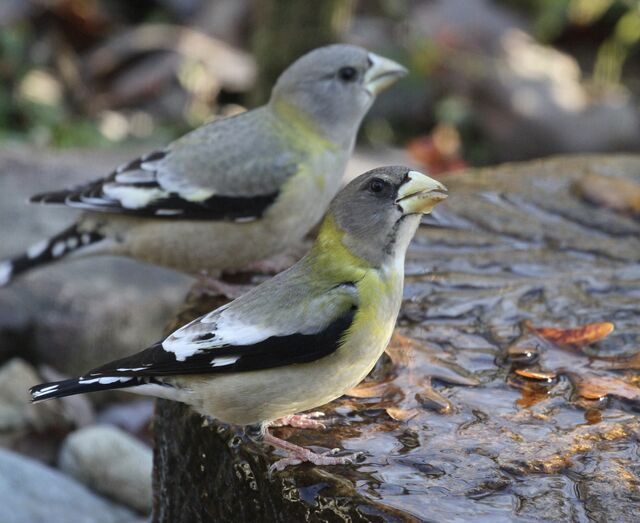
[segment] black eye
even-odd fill
[[[349,82],[355,81],[358,75],[358,71],[353,67],[348,66],[341,68],[338,72],[338,76],[342,81]]]
[[[370,181],[369,186],[369,190],[374,193],[380,193],[384,190],[387,185],[388,184],[384,181],[378,178],[375,178]]]

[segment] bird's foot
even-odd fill
[[[197,288],[198,292],[202,295],[213,297],[221,296],[231,300],[235,299],[244,294],[254,286],[243,284],[226,282],[218,278],[215,278],[209,275],[205,272],[201,272],[198,277]]]
[[[271,426],[277,427],[288,426],[296,428],[309,429],[326,429],[326,424],[316,419],[322,417],[323,417],[324,413],[320,411],[315,411],[310,413],[289,415],[281,418],[271,423]]]
[[[319,466],[341,465],[352,464],[357,462],[362,453],[357,453],[341,456],[334,455],[341,449],[335,449],[319,454],[308,449],[283,440],[272,435],[266,431],[263,437],[263,442],[275,447],[286,451],[290,455],[272,464],[269,469],[269,476],[274,472],[279,472],[292,465],[296,465],[305,462],[309,462]]]

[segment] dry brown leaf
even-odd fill
[[[583,198],[590,201],[595,204],[618,211],[636,214],[640,214],[640,183],[629,179],[613,176],[606,176],[595,174],[590,174],[581,178],[576,184],[576,188]]]
[[[601,322],[583,325],[579,327],[566,329],[551,327],[532,328],[537,334],[554,343],[562,345],[584,346],[601,340],[610,334],[615,328],[614,324],[609,322]]]
[[[346,395],[351,396],[357,398],[371,398],[380,397],[384,394],[388,387],[388,382],[363,382],[346,392]]]
[[[544,371],[538,371],[526,369],[516,369],[515,373],[523,377],[532,379],[549,381],[555,379],[558,375],[554,372]]]
[[[419,414],[419,409],[411,408],[413,409],[405,409],[397,407],[387,407],[385,410],[389,416],[393,419],[397,421],[406,421],[414,417]]]
[[[408,367],[414,359],[413,351],[418,345],[418,341],[403,335],[395,331],[386,349],[386,352],[394,365]]]
[[[453,411],[453,407],[450,401],[434,389],[430,385],[426,385],[420,392],[415,395],[416,399],[422,407],[431,410],[438,412],[440,414],[449,414]]]
[[[590,374],[584,375],[572,375],[571,377],[576,385],[578,394],[586,399],[594,400],[598,400],[610,395],[616,396],[631,400],[640,400],[640,388],[629,384],[620,378],[613,376]]]

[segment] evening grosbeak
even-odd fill
[[[102,366],[81,377],[35,386],[30,390],[34,401],[94,391],[117,389],[179,401],[188,404],[201,414],[237,425],[260,425],[265,443],[288,450],[291,460],[327,464],[346,463],[350,458],[317,454],[275,437],[266,430],[270,422],[328,403],[358,384],[371,370],[390,340],[402,300],[405,252],[423,216],[446,197],[446,188],[439,182],[405,167],[382,167],[361,175],[346,186],[333,200],[312,249],[298,263],[231,302],[193,321],[140,353]]]
[[[279,253],[296,244],[319,222],[339,188],[361,121],[379,92],[405,74],[407,70],[397,63],[352,45],[331,45],[311,51],[293,63],[279,78],[266,105],[232,117],[214,121],[191,132],[164,148],[122,165],[106,177],[76,188],[40,194],[31,198],[32,202],[61,204],[86,211],[73,225],[55,236],[34,245],[22,255],[0,263],[0,286],[26,270],[63,258],[104,254],[125,256],[191,273],[206,271],[214,275],[223,270],[236,270]]]

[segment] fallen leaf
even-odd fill
[[[541,328],[530,327],[534,332],[553,343],[561,345],[570,345],[579,347],[600,341],[610,334],[615,328],[614,324],[609,322],[600,322],[583,325],[579,327],[566,329],[551,327],[539,327]]]
[[[393,336],[385,350],[394,365],[399,366],[406,367],[410,366],[414,358],[413,350],[415,350],[419,344],[416,340],[403,335],[398,332],[394,332]]]
[[[369,398],[382,397],[390,388],[388,380],[383,382],[363,382],[348,391],[346,395],[362,399]]]
[[[585,399],[594,400],[598,400],[610,395],[624,398],[630,400],[640,400],[640,388],[627,383],[622,379],[614,376],[591,374],[586,374],[580,375],[571,373],[570,377],[576,386],[578,394]]]
[[[577,181],[575,187],[578,193],[585,199],[597,205],[621,212],[628,212],[634,214],[640,214],[640,183],[632,180],[616,176],[607,176],[596,174],[588,174]]]
[[[581,350],[584,346],[604,338],[614,330],[614,325],[609,322],[587,324],[569,329],[550,327],[537,328],[526,322],[522,327],[523,333],[507,350],[507,355],[512,364],[512,370],[516,375],[535,380],[541,387],[546,382],[550,382],[560,375],[565,375],[570,378],[576,389],[576,396],[573,400],[574,405],[584,408],[590,408],[589,404],[580,400],[599,400],[607,396],[615,396],[631,400],[640,400],[640,388],[631,382],[636,377],[630,376],[621,377],[607,371],[623,369],[636,369],[640,367],[640,354],[598,357],[588,356]],[[540,400],[531,396],[527,391],[523,391],[523,397],[515,402],[521,406],[528,406]],[[521,387],[516,380],[510,381],[513,386]],[[533,363],[536,367],[530,368]]]
[[[516,369],[515,373],[523,377],[532,379],[549,381],[554,380],[557,376],[556,372],[538,371],[526,369]]]
[[[393,419],[397,421],[407,421],[412,418],[419,414],[419,409],[414,408],[410,409],[405,409],[398,407],[387,407],[385,410],[389,416]]]
[[[415,398],[423,408],[435,411],[441,414],[449,414],[453,411],[453,407],[450,401],[434,389],[430,385],[424,387],[421,392],[416,394]]]

